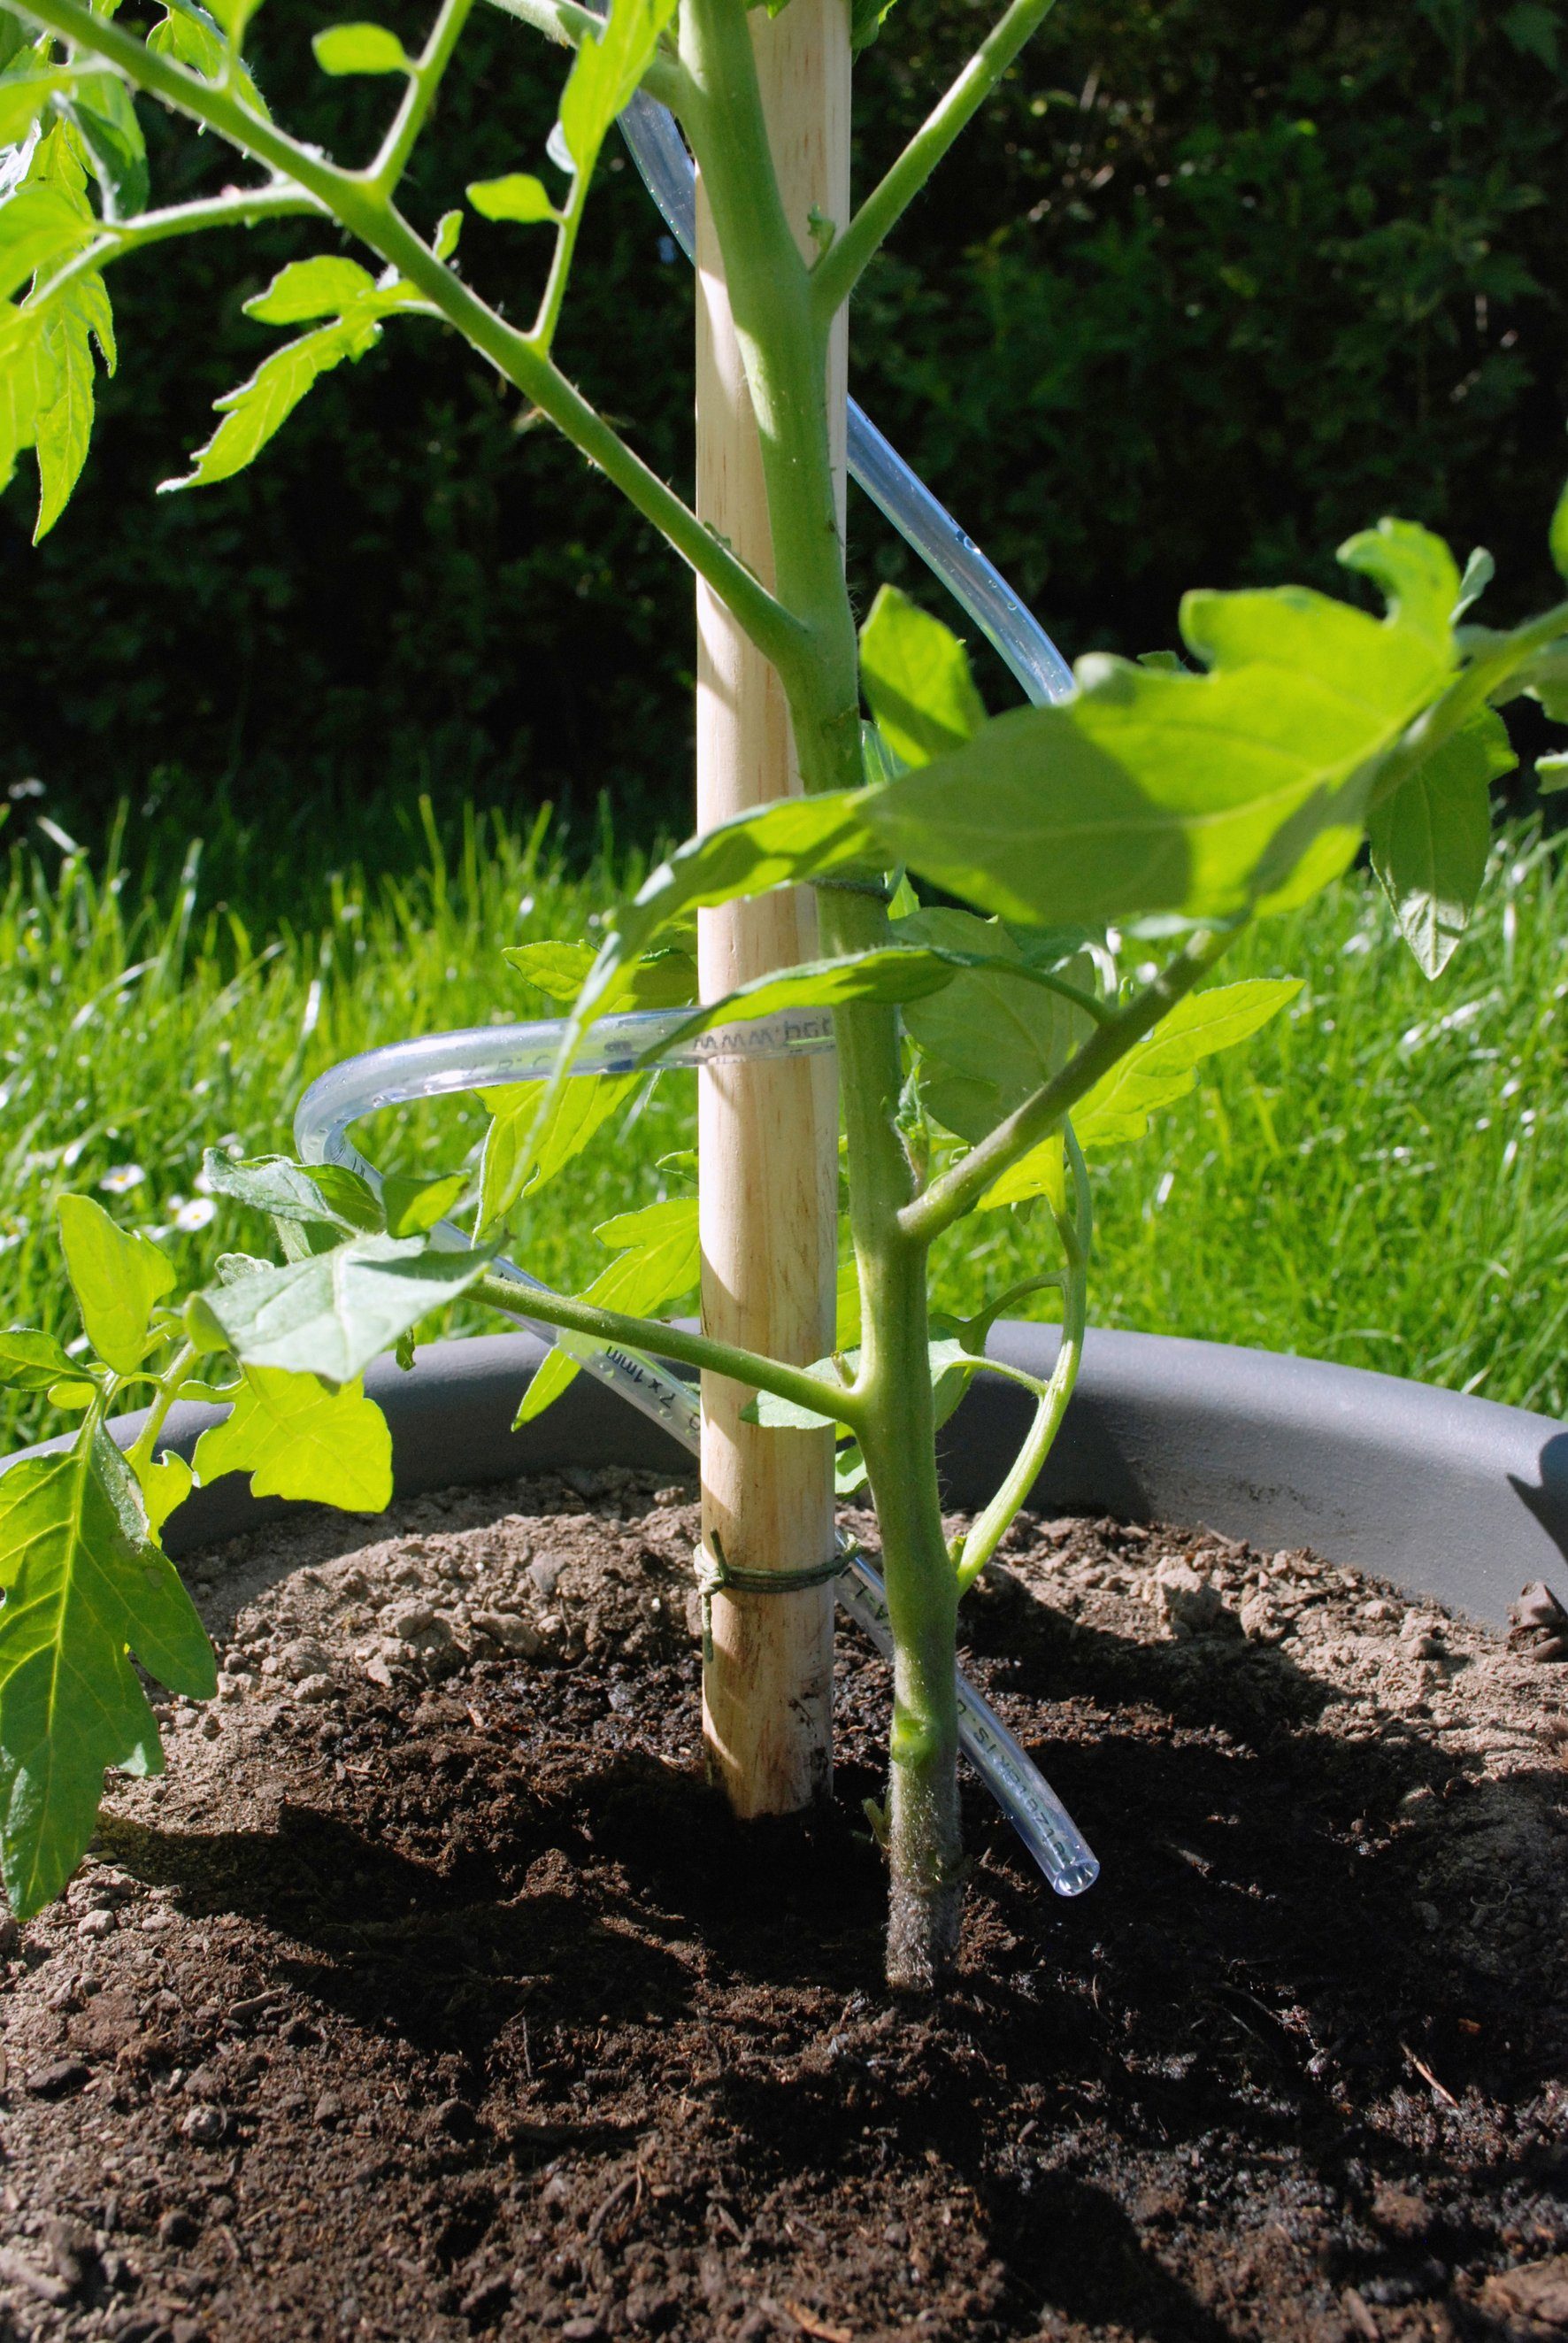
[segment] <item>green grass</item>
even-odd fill
[[[1561,847],[1519,832],[1501,843],[1483,918],[1442,979],[1429,988],[1400,942],[1380,893],[1359,877],[1306,910],[1241,939],[1225,973],[1296,972],[1308,980],[1294,1010],[1215,1071],[1131,1154],[1098,1171],[1094,1321],[1298,1351],[1415,1376],[1557,1414],[1568,1408],[1563,998],[1568,877]],[[313,1074],[351,1051],[418,1032],[538,1013],[542,1006],[496,957],[506,941],[580,933],[632,871],[603,852],[574,871],[541,824],[530,839],[470,813],[445,840],[427,819],[419,861],[396,878],[315,869],[302,842],[296,917],[253,934],[235,909],[207,901],[195,847],[180,877],[136,885],[115,853],[92,863],[40,836],[13,849],[0,907],[0,1319],[76,1331],[52,1233],[55,1196],[134,1164],[144,1177],[107,1201],[127,1224],[166,1229],[194,1189],[204,1145],[233,1138],[249,1152],[286,1146],[293,1103]],[[676,1077],[543,1201],[525,1252],[537,1274],[580,1284],[605,1258],[590,1234],[598,1219],[659,1193],[658,1157],[689,1142],[691,1078]],[[1043,1232],[984,1217],[946,1265],[943,1298],[966,1307],[1038,1264]],[[382,1119],[369,1149],[383,1163],[456,1165],[482,1133],[483,1113],[466,1100]],[[264,1233],[226,1212],[202,1230],[168,1236],[183,1279]],[[15,1405],[0,1423],[0,1447],[44,1428],[36,1407]]]

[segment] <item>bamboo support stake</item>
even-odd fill
[[[832,1058],[789,1063],[723,1063],[699,1075],[703,1324],[711,1334],[803,1365],[828,1353],[833,1344],[837,1204],[837,1081]],[[834,1591],[824,1584],[786,1594],[715,1594],[704,1682],[704,1730],[710,1771],[742,1817],[796,1811],[826,1793],[830,1776]],[[701,1463],[703,1534],[730,1564],[750,1570],[809,1568],[829,1559],[834,1530],[830,1433],[769,1432],[739,1420],[750,1393],[705,1373]],[[794,0],[775,20],[758,9],[750,18],[766,114],[785,207],[804,253],[812,206],[840,222],[849,215],[849,19],[846,0]],[[698,826],[800,788],[779,679],[704,585],[698,585]],[[774,570],[759,446],[715,236],[699,182],[698,194],[697,511],[770,587]],[[810,958],[817,951],[815,900],[805,891],[699,913],[698,961],[705,1000],[769,970]],[[847,331],[841,317],[831,346],[829,390],[842,541]]]

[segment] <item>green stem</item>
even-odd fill
[[[800,659],[804,632],[785,608],[605,422],[545,355],[476,296],[416,235],[367,175],[345,172],[293,139],[234,99],[75,0],[29,0],[26,14],[45,29],[78,43],[124,72],[129,79],[288,178],[425,295],[432,307],[541,411],[669,542],[714,590],[757,647],[781,669]]]
[[[831,321],[891,229],[1052,6],[1055,0],[1015,0],[878,185],[817,263],[812,277],[812,311],[820,324]]]
[[[859,1433],[862,1403],[855,1387],[826,1380],[758,1353],[653,1320],[607,1310],[489,1272],[472,1289],[477,1298],[514,1317],[533,1318],[589,1338],[599,1344],[639,1351],[725,1376],[742,1387],[765,1390]]]
[[[141,1433],[126,1453],[134,1471],[151,1463],[158,1436],[179,1388],[197,1361],[197,1353],[193,1343],[184,1343],[156,1381],[154,1397],[147,1410]]]
[[[78,277],[100,269],[122,256],[171,238],[216,227],[246,226],[276,217],[306,216],[325,216],[325,207],[313,196],[297,188],[273,186],[240,192],[145,214],[131,221],[106,226],[103,233],[29,297],[29,306],[44,306]]]
[[[389,197],[402,176],[434,102],[473,5],[473,0],[443,0],[437,16],[379,154],[367,173],[369,184]]]
[[[900,1214],[901,1232],[911,1243],[925,1245],[971,1209],[992,1182],[1045,1137],[1081,1098],[1208,974],[1234,939],[1234,928],[1200,933],[1165,970],[1091,1035],[1057,1076],[1035,1092]]]
[[[1087,1274],[1091,1246],[1092,1208],[1086,1165],[1069,1121],[1063,1132],[1073,1186],[1073,1210],[1057,1222],[1068,1256],[1061,1342],[1053,1373],[1041,1392],[1030,1431],[1003,1483],[969,1532],[957,1561],[958,1587],[960,1594],[973,1583],[992,1555],[1026,1500],[1053,1445],[1075,1385],[1081,1363],[1087,1313]]]
[[[1379,769],[1372,791],[1369,809],[1373,809],[1392,796],[1411,774],[1505,688],[1518,670],[1568,632],[1568,601],[1486,646],[1462,671],[1449,689],[1408,728]]]

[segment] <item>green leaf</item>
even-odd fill
[[[972,679],[966,650],[957,636],[894,588],[881,586],[859,636],[862,684],[880,737],[907,767],[915,768],[963,745],[985,722],[985,709]]]
[[[68,258],[91,240],[91,223],[84,220],[81,210],[56,189],[46,186],[25,186],[0,205],[0,296],[7,298],[36,273]]]
[[[1188,995],[1094,1085],[1071,1111],[1072,1130],[1086,1156],[1143,1137],[1152,1114],[1191,1091],[1201,1061],[1249,1038],[1298,994],[1302,985],[1296,980],[1250,980]],[[1065,1200],[1060,1169],[1061,1141],[1058,1132],[1000,1176],[980,1198],[981,1209],[993,1209],[1044,1193],[1060,1209]]]
[[[1058,1071],[1092,1028],[1087,1012],[1030,979],[1025,951],[1001,925],[962,911],[940,909],[914,913],[899,923],[899,934],[978,961],[944,991],[905,1010],[905,1029],[936,1066],[921,1070],[920,1093],[929,1110],[947,1129],[973,1143]],[[1092,991],[1093,965],[1085,958],[1070,962],[1060,973]]]
[[[57,101],[61,111],[75,127],[85,149],[103,194],[105,216],[111,221],[130,218],[145,209],[150,186],[146,146],[131,91],[118,75],[106,70],[73,73],[69,94]]]
[[[594,968],[597,955],[589,946],[562,940],[504,948],[502,956],[533,985],[555,1000],[574,1001]],[[697,998],[697,964],[689,952],[672,947],[649,954],[637,963],[622,1000],[628,1008],[650,1010],[684,1006]]]
[[[1435,978],[1447,962],[1465,929],[1484,877],[1491,840],[1491,782],[1517,765],[1503,723],[1493,710],[1485,709],[1425,760],[1388,800],[1374,809],[1368,828],[1372,859],[1409,946],[1428,979]]]
[[[641,1087],[644,1076],[575,1076],[559,1087],[543,1128],[537,1127],[544,1083],[532,1082],[484,1091],[479,1095],[492,1115],[482,1158],[478,1226],[482,1232],[507,1215],[523,1194],[543,1186],[585,1150],[604,1122]]]
[[[1385,518],[1373,529],[1356,534],[1339,548],[1336,558],[1344,566],[1372,578],[1382,591],[1392,625],[1424,638],[1432,654],[1442,665],[1452,661],[1452,628],[1463,584],[1450,549],[1441,538],[1413,524]]]
[[[248,25],[256,12],[261,0],[211,0],[211,13],[218,23],[232,51],[236,55],[242,46]]]
[[[646,1317],[689,1291],[699,1281],[700,1263],[697,1198],[684,1196],[616,1217],[597,1228],[594,1234],[606,1245],[627,1248],[577,1298],[596,1307]],[[597,1348],[588,1338],[564,1333],[523,1396],[514,1429],[536,1418],[569,1386],[579,1368],[582,1354]]]
[[[952,983],[957,971],[953,964],[936,952],[923,950],[912,942],[875,947],[840,959],[816,960],[754,979],[699,1008],[639,1061],[646,1065],[722,1025],[798,1011],[827,1011],[849,1001],[910,1002]],[[831,1038],[831,1028],[823,1016],[808,1021],[800,1038]]]
[[[99,1204],[85,1195],[62,1195],[57,1207],[62,1249],[86,1334],[97,1356],[119,1375],[134,1373],[146,1353],[153,1306],[176,1285],[175,1269],[156,1244],[146,1237],[123,1230]]]
[[[587,35],[580,43],[563,93],[558,120],[578,176],[589,175],[609,125],[629,101],[654,55],[660,34],[675,15],[676,0],[613,0],[602,33]]]
[[[333,25],[313,35],[312,46],[319,69],[331,75],[412,74],[417,70],[397,35],[387,28],[368,21]]]
[[[224,419],[212,437],[196,454],[189,475],[160,483],[158,493],[172,493],[227,479],[247,467],[279,429],[318,377],[347,359],[357,361],[379,341],[382,328],[373,315],[356,315],[318,328],[273,352],[246,382],[213,403]]]
[[[14,1325],[0,1332],[0,1387],[31,1393],[45,1391],[59,1378],[74,1376],[78,1372],[59,1341],[51,1332]]]
[[[58,1894],[78,1864],[93,1832],[107,1765],[146,1774],[163,1769],[156,1724],[131,1662],[133,1657],[169,1690],[201,1700],[216,1690],[213,1653],[193,1606],[172,1565],[151,1541],[133,1476],[100,1423],[91,1418],[69,1452],[24,1461],[0,1482],[0,1865],[12,1912],[29,1918]]]
[[[443,261],[449,259],[457,248],[463,223],[463,214],[454,208],[442,215],[437,223],[432,245],[437,258]]]
[[[316,1375],[334,1386],[354,1383],[376,1356],[431,1312],[446,1306],[485,1273],[491,1256],[488,1249],[446,1251],[429,1247],[420,1237],[400,1240],[379,1234],[358,1237],[335,1250],[206,1288],[186,1306],[193,1334],[212,1348],[226,1347],[246,1367],[275,1367]]]
[[[51,1405],[68,1412],[80,1412],[92,1404],[99,1391],[99,1385],[91,1379],[78,1373],[74,1373],[68,1378],[53,1383],[48,1387],[47,1396]]]
[[[34,67],[8,75],[0,84],[0,148],[10,148],[21,146],[54,96],[71,85],[69,74],[47,67]],[[12,196],[12,204],[20,198]]]
[[[1560,753],[1538,758],[1533,767],[1538,792],[1543,795],[1558,794],[1568,789],[1568,754]]]
[[[469,1185],[467,1173],[414,1175],[388,1174],[382,1181],[381,1204],[389,1233],[397,1239],[428,1232],[458,1203]]]
[[[1550,527],[1548,542],[1551,558],[1559,575],[1568,580],[1568,486],[1565,486],[1554,511]]]
[[[327,1164],[307,1166],[282,1155],[236,1160],[219,1150],[206,1150],[202,1172],[209,1192],[233,1200],[279,1221],[321,1224],[357,1233],[377,1231],[383,1224],[383,1212],[370,1186],[361,1176],[344,1167]]]
[[[95,409],[95,367],[92,345],[95,335],[103,347],[105,339],[100,310],[108,305],[101,277],[95,275],[72,285],[57,301],[50,304],[45,327],[45,364],[52,369],[51,395],[40,403],[35,421],[35,444],[40,478],[40,501],[33,541],[37,545],[59,518],[79,478],[89,447]]]
[[[858,1346],[861,1338],[861,1299],[858,1265],[851,1252],[842,1256],[838,1262],[836,1287],[835,1344],[837,1351],[843,1352]]]
[[[384,1415],[357,1380],[331,1391],[313,1375],[248,1367],[228,1418],[201,1433],[192,1460],[196,1478],[204,1485],[234,1470],[251,1473],[251,1494],[315,1501],[351,1511],[380,1512],[389,1503],[393,1490],[391,1435]]]
[[[558,221],[560,215],[540,179],[529,174],[511,174],[495,179],[468,184],[465,191],[469,205],[482,216],[492,220],[528,224]]]
[[[216,83],[228,82],[232,95],[264,120],[270,120],[268,109],[248,70],[229,45],[215,18],[194,0],[170,0],[169,12],[147,35],[148,50],[170,55],[206,80]]]
[[[1483,548],[1475,548],[1469,556],[1461,579],[1459,595],[1451,615],[1452,624],[1457,627],[1478,602],[1495,577],[1495,562],[1489,551]]]
[[[170,1451],[160,1458],[134,1465],[151,1533],[157,1539],[167,1518],[188,1495],[195,1483],[191,1466],[179,1453]]]
[[[881,27],[895,4],[895,0],[851,0],[851,53],[858,54],[873,44],[879,36]]]
[[[1445,551],[1423,552],[1418,531],[1373,532],[1347,549],[1357,566],[1398,582],[1399,610],[1381,623],[1350,606],[1300,588],[1186,598],[1182,633],[1211,671],[1180,676],[1097,656],[1079,662],[1077,695],[1063,704],[1012,712],[988,724],[964,747],[867,795],[859,809],[893,860],[989,910],[1031,923],[1093,925],[1160,912],[1205,921],[1302,900],[1354,854],[1378,762],[1450,679],[1455,657],[1451,635],[1437,636],[1432,613],[1443,594],[1451,608],[1459,580]]]
[[[374,297],[377,289],[374,278],[359,264],[337,256],[320,256],[286,265],[263,292],[243,303],[244,313],[264,323],[287,325],[338,315],[361,300]]]

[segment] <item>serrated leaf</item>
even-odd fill
[[[1196,1069],[1202,1061],[1249,1038],[1292,1000],[1302,988],[1296,980],[1250,980],[1188,995],[1092,1087],[1072,1110],[1072,1130],[1086,1156],[1142,1138],[1153,1113],[1190,1092],[1196,1083]],[[980,1209],[994,1209],[1044,1193],[1060,1212],[1065,1204],[1060,1133],[1055,1133],[996,1180],[980,1199]]]
[[[1368,829],[1372,861],[1412,953],[1429,979],[1435,978],[1446,964],[1465,929],[1484,878],[1492,834],[1490,783],[1518,764],[1503,722],[1492,709],[1485,709],[1422,763],[1388,801],[1374,809]]]
[[[1376,558],[1401,582],[1402,615],[1379,622],[1350,606],[1300,588],[1186,598],[1182,633],[1211,671],[1177,676],[1098,656],[1079,662],[1077,695],[1059,705],[1013,712],[987,724],[966,746],[866,796],[861,811],[893,860],[989,910],[1028,922],[1094,924],[1157,913],[1209,920],[1302,900],[1354,854],[1377,766],[1409,722],[1446,687],[1455,657],[1451,635],[1439,641],[1429,624],[1437,594],[1458,587],[1451,560],[1422,562],[1404,537],[1379,536],[1354,548],[1360,567]]]
[[[59,518],[79,478],[90,446],[95,407],[95,366],[91,345],[96,306],[86,295],[86,286],[103,283],[99,277],[69,287],[58,302],[51,303],[45,329],[45,362],[50,368],[52,396],[40,404],[35,423],[35,446],[40,481],[40,500],[33,542],[38,544]]]
[[[862,685],[880,737],[908,768],[915,768],[963,745],[985,721],[985,709],[973,681],[964,645],[951,631],[894,587],[881,586],[859,637]]]
[[[629,101],[654,55],[660,33],[674,16],[676,0],[613,0],[602,33],[586,35],[579,44],[561,99],[559,125],[578,174],[586,176],[591,170],[609,125]]]
[[[796,1011],[826,1011],[849,1001],[911,1002],[952,983],[957,973],[956,966],[940,955],[911,942],[879,946],[839,959],[816,960],[754,979],[702,1006],[644,1055],[648,1065],[720,1026]],[[820,1016],[810,1024],[829,1039],[831,1028]]]
[[[95,1826],[106,1766],[153,1774],[164,1765],[156,1724],[132,1664],[133,1657],[171,1691],[201,1700],[216,1691],[214,1656],[199,1619],[173,1567],[152,1542],[132,1474],[101,1425],[91,1420],[68,1452],[24,1461],[0,1478],[0,1850],[5,1885],[15,1916],[28,1918],[58,1894],[80,1861]]]
[[[220,1150],[209,1149],[205,1152],[203,1172],[208,1192],[233,1200],[279,1221],[326,1225],[358,1233],[377,1232],[383,1224],[383,1212],[367,1181],[347,1168],[330,1164],[305,1165],[282,1155],[235,1160]]]
[[[379,1512],[390,1502],[393,1487],[391,1435],[384,1415],[357,1381],[331,1391],[313,1375],[247,1367],[227,1419],[202,1433],[192,1459],[196,1476],[203,1485],[234,1470],[251,1473],[251,1494],[315,1501],[351,1511]]]
[[[1087,1011],[1030,980],[1025,951],[1001,925],[962,911],[940,909],[913,913],[899,923],[900,934],[982,963],[959,976],[949,989],[905,1010],[905,1029],[935,1065],[922,1071],[920,1091],[932,1115],[955,1134],[974,1142],[1058,1071],[1092,1028]],[[1092,990],[1093,965],[1086,959],[1070,962],[1060,973]]]
[[[319,256],[286,265],[263,291],[242,305],[246,314],[263,323],[285,325],[339,315],[361,300],[374,297],[377,288],[374,278],[360,265],[339,256]]]
[[[506,1216],[525,1192],[543,1186],[585,1150],[605,1121],[632,1097],[645,1076],[578,1076],[559,1088],[544,1127],[536,1127],[545,1084],[533,1082],[485,1091],[479,1094],[493,1118],[486,1137],[482,1161],[478,1226],[483,1231]]]
[[[91,240],[91,221],[84,220],[81,210],[56,189],[46,186],[25,186],[0,205],[0,297],[8,297],[37,272],[65,260]]]
[[[382,1180],[381,1204],[389,1234],[400,1238],[428,1232],[458,1203],[469,1185],[467,1173],[417,1175],[387,1174]]]
[[[357,22],[331,26],[313,35],[312,48],[320,70],[334,76],[361,75],[411,74],[416,70],[397,35],[389,29],[373,22]]]
[[[467,202],[479,215],[491,220],[531,224],[558,221],[560,215],[543,183],[532,174],[511,174],[491,180],[468,184],[465,191]]]
[[[106,70],[73,73],[69,94],[56,102],[81,138],[102,191],[105,216],[111,221],[132,218],[146,207],[150,186],[145,141],[130,89],[118,75]]]
[[[156,1244],[146,1237],[122,1229],[95,1200],[82,1195],[65,1194],[59,1199],[57,1212],[63,1252],[87,1337],[96,1355],[118,1374],[134,1373],[146,1353],[154,1305],[176,1285],[175,1269]]]
[[[0,1331],[0,1387],[30,1393],[46,1391],[53,1383],[75,1372],[75,1365],[57,1338],[44,1331],[18,1326]]]
[[[605,1244],[627,1247],[577,1298],[597,1307],[645,1317],[689,1292],[698,1282],[700,1268],[698,1199],[684,1196],[613,1218],[597,1228],[594,1234]],[[582,1355],[597,1347],[588,1339],[568,1334],[559,1340],[525,1393],[513,1428],[534,1420],[568,1388],[578,1371]]]
[[[382,327],[373,315],[353,317],[324,326],[272,353],[247,381],[213,403],[224,419],[209,441],[196,452],[189,475],[160,483],[158,493],[172,493],[227,479],[247,467],[279,429],[317,380],[346,359],[357,361],[380,340]]]
[[[206,1289],[186,1310],[213,1348],[226,1347],[245,1367],[275,1367],[318,1376],[335,1387],[354,1382],[375,1358],[425,1317],[454,1300],[487,1272],[491,1250],[441,1251],[417,1238],[400,1240],[379,1234],[362,1236],[327,1252]]]

